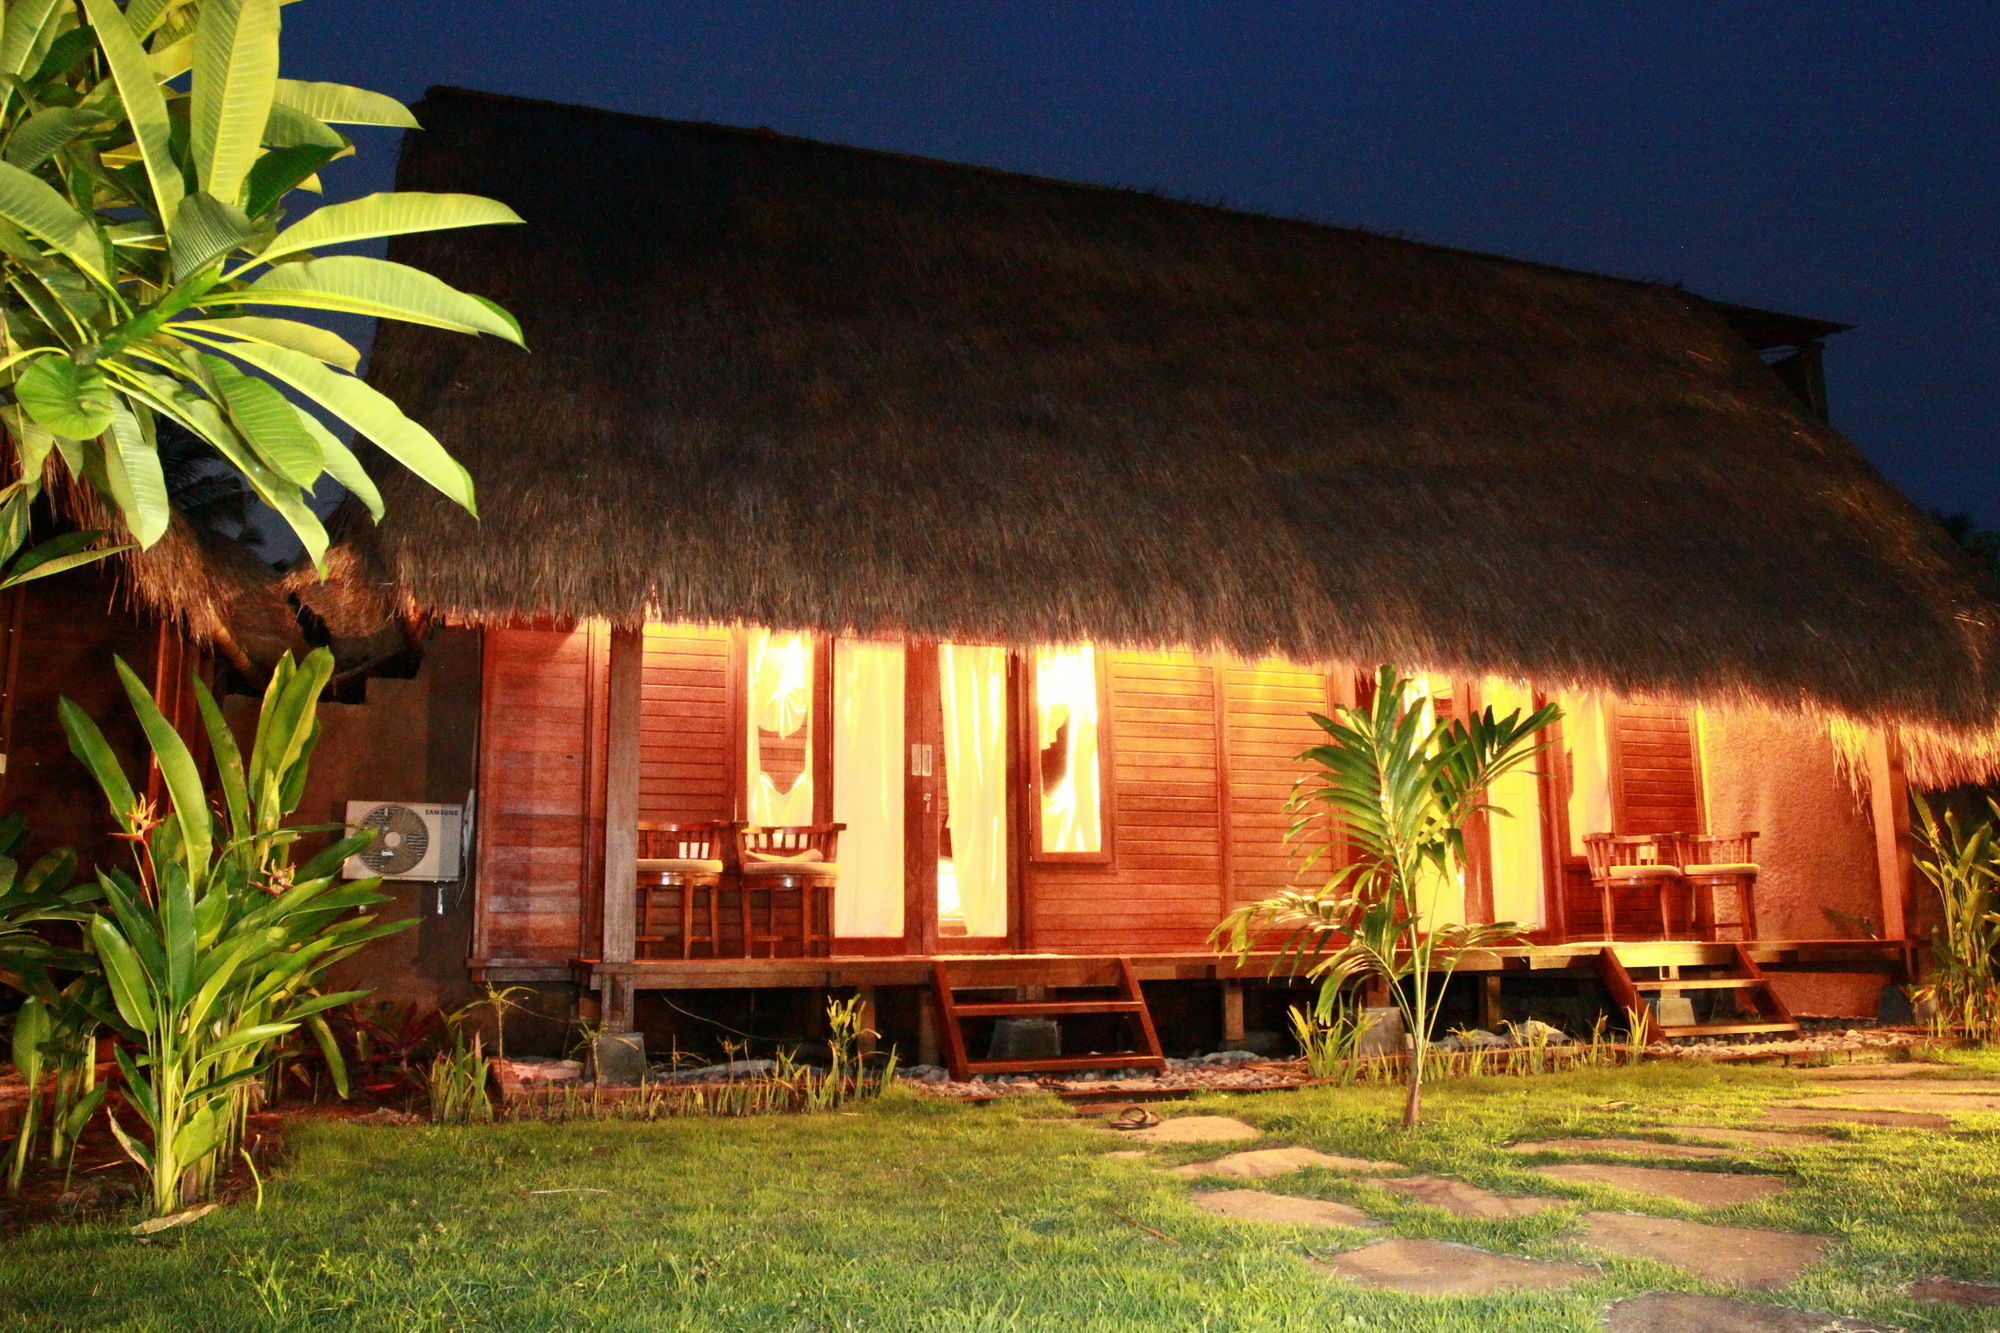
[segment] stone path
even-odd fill
[[[1194,1163],[1171,1169],[1168,1174],[1184,1177],[1222,1176],[1259,1179],[1282,1175],[1310,1167],[1350,1173],[1402,1170],[1402,1164],[1332,1155],[1305,1148],[1290,1147],[1243,1151],[1210,1161]]]
[[[1559,1287],[1597,1275],[1593,1269],[1577,1264],[1533,1260],[1498,1254],[1468,1246],[1436,1241],[1399,1238],[1377,1242],[1314,1265],[1363,1285],[1425,1295],[1484,1295],[1515,1290]]]
[[[1177,1144],[1246,1141],[1262,1137],[1263,1130],[1235,1118],[1226,1116],[1201,1115],[1170,1118],[1146,1129],[1126,1131],[1119,1130],[1109,1131],[1138,1142],[1158,1144]]]
[[[1804,1132],[1764,1130],[1718,1126],[1673,1125],[1664,1127],[1681,1136],[1781,1150],[1838,1143],[1842,1141],[1829,1136]]]
[[[1902,1062],[1829,1066],[1802,1071],[1815,1080],[1867,1081],[1910,1078],[1925,1079],[1938,1075],[1949,1074],[1956,1066],[1924,1061],[1904,1061]]]
[[[1782,1286],[1794,1281],[1806,1267],[1819,1259],[1832,1242],[1826,1237],[1757,1229],[1731,1227],[1623,1213],[1593,1212],[1585,1214],[1579,1240],[1584,1244],[1616,1253],[1680,1266],[1709,1281],[1752,1289]]]
[[[1466,1217],[1493,1219],[1529,1216],[1564,1205],[1556,1198],[1505,1196],[1456,1179],[1422,1175],[1397,1178],[1369,1179],[1361,1182],[1406,1195],[1414,1202],[1442,1209]]]
[[[1921,1300],[1933,1301],[1968,1307],[2000,1307],[2000,1287],[1948,1278],[1929,1278],[1913,1282],[1908,1289],[1911,1296]]]
[[[1823,1126],[1847,1124],[1939,1130],[1951,1129],[1950,1117],[1938,1113],[1900,1110],[1822,1108],[1796,1105],[1771,1107],[1764,1112],[1763,1119],[1766,1124],[1796,1126]]]
[[[1711,1296],[1659,1293],[1616,1301],[1611,1307],[1603,1326],[1607,1333],[1880,1333],[1871,1326],[1814,1312]]]
[[[1710,1208],[1722,1208],[1772,1197],[1788,1189],[1787,1181],[1770,1175],[1705,1172],[1666,1168],[1580,1163],[1565,1163],[1534,1168],[1535,1174],[1561,1182],[1596,1184],[1651,1196],[1670,1198]]]
[[[1668,1143],[1628,1138],[1607,1137],[1603,1138],[1563,1138],[1517,1143],[1506,1147],[1507,1152],[1525,1155],[1556,1152],[1569,1153],[1603,1153],[1659,1157],[1686,1160],[1725,1159],[1739,1156],[1735,1148]]]
[[[1892,1091],[1846,1091],[1812,1097],[1797,1103],[1811,1109],[1840,1108],[1874,1109],[1920,1113],[1991,1113],[2000,1110],[2000,1093],[1973,1091],[1938,1091],[1905,1087]]]
[[[1232,1219],[1313,1227],[1375,1227],[1380,1223],[1360,1210],[1344,1203],[1277,1194],[1251,1189],[1233,1189],[1194,1194],[1193,1202],[1205,1211]]]

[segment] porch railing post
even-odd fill
[[[605,815],[600,958],[609,963],[632,962],[635,952],[636,861],[639,814],[639,722],[644,630],[640,627],[615,627],[610,640],[604,811]]]

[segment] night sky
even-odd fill
[[[1828,374],[1834,422],[1920,504],[2000,523],[2000,191],[2000,4],[1984,3],[1368,4],[1192,3],[710,3],[315,0],[287,8],[286,74],[356,83],[412,100],[439,82],[681,119],[708,120],[1088,182],[1131,186],[1609,273],[1679,283],[1704,295],[1857,325],[1828,344]],[[394,135],[369,134],[362,157],[328,177],[336,198],[387,186]]]

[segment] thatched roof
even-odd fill
[[[1022,643],[1083,639],[1484,672],[1967,725],[2000,717],[2000,608],[1934,526],[1782,386],[1740,331],[1754,324],[1681,291],[1341,229],[749,131],[436,89],[403,153],[400,187],[487,193],[517,208],[529,225],[407,239],[391,253],[504,303],[521,318],[532,350],[391,324],[377,335],[372,377],[472,468],[484,518],[475,523],[399,470],[388,470],[380,569],[423,610],[464,620],[641,616]],[[1800,341],[1839,326],[1794,321]]]

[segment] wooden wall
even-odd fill
[[[733,818],[741,742],[736,710],[731,636],[727,630],[682,626],[647,625],[644,635],[641,711],[639,810],[641,823],[666,823]]]
[[[587,950],[601,870],[603,728],[608,634],[601,626],[570,629],[511,627],[485,630],[480,771],[477,812],[478,898],[473,945],[474,961],[486,966],[559,965]]]
[[[1701,797],[1690,710],[1683,704],[1621,699],[1612,712],[1615,830],[1626,835],[1701,831]]]

